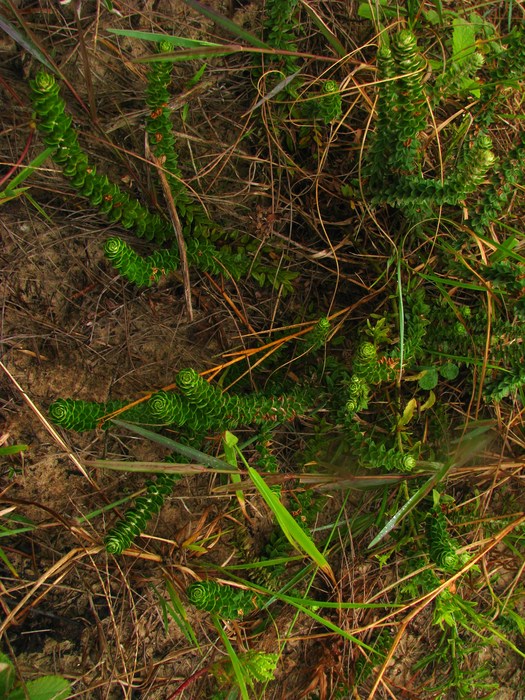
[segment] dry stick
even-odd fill
[[[73,11],[76,25],[80,52],[84,66],[84,78],[88,94],[88,101],[90,114],[93,124],[97,125],[98,119],[96,109],[96,104],[94,94],[91,71],[89,63],[89,59],[86,47],[85,36],[80,17],[81,7],[81,2],[74,1],[73,6]]]
[[[399,630],[378,674],[367,700],[374,700],[375,695],[378,688],[383,679],[387,667],[391,660],[396,649],[400,642],[409,623],[431,602],[442,592],[486,555],[492,549],[513,530],[520,525],[525,522],[525,514],[522,513],[516,520],[501,531],[498,535],[493,538],[485,548],[475,556],[459,571],[448,579],[437,588],[425,595],[420,599],[419,604],[413,611],[409,613],[401,623]]]
[[[251,333],[255,334],[256,332],[250,323],[247,318],[237,307],[231,298],[226,292],[208,273],[204,272],[205,276],[211,284],[215,287],[217,291],[239,319],[248,329]]]
[[[63,439],[38,408],[15,378],[9,371],[5,365],[0,360],[0,366],[11,380],[21,394],[23,398],[40,421],[53,438],[65,452],[79,470],[95,489],[99,490],[96,483],[88,474],[85,470],[82,464]]]
[[[185,243],[182,228],[170,187],[163,168],[162,160],[153,156],[153,161],[157,169],[161,184],[168,207],[176,238],[179,251],[180,261],[180,265],[183,278],[184,293],[189,322],[193,321],[193,314],[191,298],[191,284],[189,276],[189,269],[187,260]]]

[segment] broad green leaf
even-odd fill
[[[456,379],[459,373],[459,368],[455,363],[449,362],[439,367],[439,372],[443,378],[449,381]]]
[[[421,389],[426,390],[432,390],[437,386],[438,382],[438,372],[436,368],[431,368],[424,372],[419,380],[419,385]]]
[[[0,652],[0,698],[5,698],[8,694],[14,684],[16,677],[14,666],[8,656]]]
[[[457,62],[463,61],[466,57],[474,52],[476,47],[476,28],[468,21],[457,16],[453,21],[452,54],[453,60]]]
[[[417,406],[417,402],[415,398],[412,398],[407,404],[405,408],[401,417],[398,422],[398,427],[400,428],[406,426],[410,422],[413,417],[415,410]]]
[[[24,451],[28,449],[28,445],[20,444],[16,444],[18,445],[4,446],[0,447],[0,457],[10,455],[17,454]]]
[[[420,407],[420,411],[423,412],[433,407],[436,402],[436,397],[435,392],[431,390],[427,399]]]
[[[388,0],[381,0],[377,3],[373,0],[370,2],[364,2],[359,5],[357,13],[359,17],[378,22],[382,14],[386,18],[395,18],[398,13],[402,16],[406,16],[406,9],[399,4],[397,7],[388,7]],[[376,13],[376,8],[379,8],[379,12]]]
[[[27,682],[24,687],[17,688],[8,695],[7,700],[25,700],[29,697],[29,700],[67,700],[71,694],[71,685],[67,680],[59,676],[44,676],[35,680]]]

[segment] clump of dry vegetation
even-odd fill
[[[522,221],[525,141],[521,124],[525,57],[521,4],[362,3],[273,0],[247,2],[37,3],[7,1],[0,10],[3,166],[1,175],[2,239],[1,604],[0,688],[5,697],[168,698],[518,698],[524,691],[525,626],[523,572],[525,510],[522,489],[525,287]]]

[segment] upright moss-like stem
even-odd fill
[[[371,189],[376,190],[397,176],[414,173],[418,165],[418,135],[426,127],[426,108],[423,84],[424,62],[419,52],[414,34],[408,30],[402,30],[393,37],[392,49],[382,43],[378,50],[377,61],[379,85],[379,91],[377,107],[377,121],[365,168],[365,174],[369,176]]]
[[[492,151],[492,140],[486,133],[480,132],[473,141],[471,147],[463,150],[462,157],[456,166],[455,172],[446,180],[444,202],[455,204],[462,201],[482,184],[495,161],[495,157]]]
[[[265,5],[264,36],[265,41],[273,48],[289,51],[296,51],[296,32],[297,22],[294,21],[294,16],[298,4],[298,0],[266,0]],[[296,57],[287,55],[274,58],[273,63],[279,61],[283,68],[283,72],[285,76],[293,75],[298,69],[298,61]],[[295,88],[290,84],[286,90],[295,94]]]
[[[497,56],[495,68],[490,71],[488,79],[482,87],[481,94],[476,121],[481,127],[486,128],[493,122],[495,114],[505,98],[505,92],[503,88],[510,80],[523,79],[525,72],[525,33],[522,27],[514,27],[506,41],[508,47]]]
[[[222,233],[221,229],[210,220],[201,206],[191,198],[183,183],[176,143],[171,118],[171,111],[168,105],[171,98],[169,90],[172,72],[173,62],[159,59],[150,64],[147,79],[146,101],[150,111],[146,121],[146,130],[148,134],[150,149],[161,165],[166,174],[168,185],[181,222],[184,236],[188,240],[192,237],[210,237],[215,238]],[[173,48],[169,42],[160,42],[157,49],[161,52],[168,52]]]
[[[452,573],[460,567],[461,561],[457,551],[457,546],[448,531],[445,516],[439,506],[435,506],[431,510],[427,517],[426,523],[427,527],[427,540],[430,557],[435,564],[440,568],[448,572]]]
[[[377,105],[377,121],[364,167],[364,173],[368,180],[368,187],[373,197],[397,205],[393,200],[400,197],[399,184],[400,178],[414,175],[418,168],[419,160],[419,134],[426,127],[426,115],[425,92],[423,86],[423,74],[425,64],[419,52],[414,34],[408,30],[402,30],[393,37],[391,50],[386,44],[380,44],[377,55],[377,63],[379,86]],[[418,173],[413,179],[423,182]]]
[[[171,121],[171,111],[168,106],[171,96],[168,89],[171,79],[173,62],[164,60],[152,61],[149,67],[147,79],[146,102],[150,112],[146,120],[146,130],[151,151],[162,163],[170,188],[174,203],[177,208],[181,205],[189,204],[190,200],[182,182],[182,175],[178,163],[176,144]],[[173,48],[169,42],[160,42],[158,46],[159,52],[169,52]]]
[[[381,186],[386,175],[386,166],[390,161],[393,150],[393,143],[392,131],[396,128],[392,116],[398,109],[398,97],[395,83],[396,73],[396,66],[390,48],[383,43],[378,47],[377,58],[377,78],[379,82],[379,89],[376,108],[377,118],[374,131],[363,172],[370,178],[369,187],[373,190]]]
[[[320,91],[315,99],[310,99],[310,94],[307,94],[308,100],[301,104],[300,114],[306,118],[322,121],[326,125],[341,118],[342,112],[342,101],[339,83],[334,80],[325,80]]]
[[[412,472],[417,463],[416,456],[410,452],[402,453],[396,446],[392,447],[388,447],[383,441],[373,439],[372,437],[366,436],[362,433],[358,424],[352,416],[348,416],[348,418],[345,422],[346,435],[353,446],[358,457],[360,466],[369,469],[383,469],[389,471],[405,473]]]
[[[520,143],[508,153],[508,155],[499,161],[497,169],[492,176],[490,183],[481,196],[477,204],[470,223],[471,227],[477,232],[481,232],[493,222],[495,222],[515,191],[517,186],[522,184],[525,180],[525,133],[520,133]]]
[[[462,89],[465,83],[472,79],[484,64],[484,59],[483,55],[476,51],[460,60],[450,59],[443,73],[437,77],[432,90],[432,105],[437,106],[442,99],[448,96],[458,94]]]
[[[217,582],[212,579],[191,584],[186,590],[189,601],[198,609],[213,614],[222,619],[233,620],[241,618],[249,614],[258,608],[262,601],[261,596],[256,593]]]
[[[425,94],[423,86],[424,70],[425,64],[419,52],[416,39],[410,30],[405,29],[397,33],[393,39],[392,52],[399,78],[395,82],[397,97],[395,108],[397,111],[391,116],[392,128],[392,135],[395,139],[393,151],[390,157],[388,165],[391,169],[407,174],[414,171],[418,164],[418,135],[426,127],[426,113]]]

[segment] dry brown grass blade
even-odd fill
[[[98,486],[96,483],[85,470],[81,462],[72,451],[60,435],[28,395],[16,379],[11,373],[2,361],[0,361],[0,367],[5,373],[20,393],[24,400],[39,420],[55,441],[64,451],[69,458],[92,486],[98,490]]]
[[[245,314],[241,312],[231,298],[226,292],[208,273],[204,273],[209,282],[211,283],[239,319],[248,329],[251,333],[255,333],[254,329],[248,320]]]
[[[161,160],[153,156],[153,161],[156,167],[173,226],[178,247],[180,260],[180,266],[183,278],[184,294],[189,321],[193,321],[193,313],[191,297],[191,283],[189,273],[189,267],[187,259],[185,242],[181,224],[170,187],[165,173],[163,169]]]
[[[69,552],[57,562],[40,577],[31,589],[23,598],[9,613],[0,625],[0,638],[14,621],[15,622],[17,616],[23,609],[37,591],[54,575],[58,574],[57,578],[54,582],[55,585],[66,576],[69,571],[71,566],[79,560],[87,556],[91,556],[99,553],[105,549],[100,546],[85,548],[75,548]],[[44,595],[51,591],[53,587],[52,584],[44,593]]]

